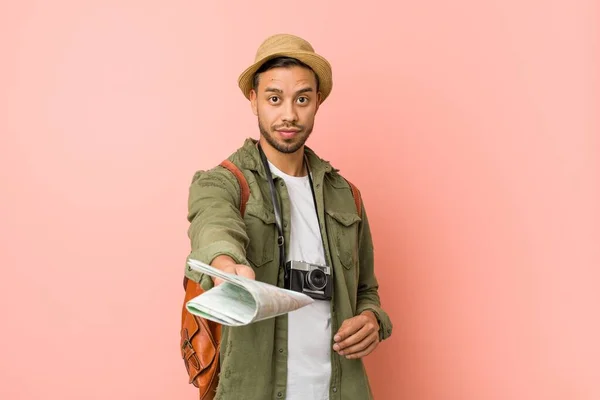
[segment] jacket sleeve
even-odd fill
[[[240,201],[240,189],[236,178],[227,170],[219,166],[209,171],[199,171],[195,173],[189,189],[188,208],[188,219],[190,223],[188,234],[191,244],[191,251],[187,259],[194,259],[209,264],[219,255],[228,255],[239,264],[247,264],[245,250],[249,242],[244,221],[239,211]],[[189,279],[199,283],[204,290],[208,290],[213,287],[213,282],[210,276],[195,271],[186,265],[185,274]]]
[[[364,311],[369,310],[375,314],[380,326],[379,335],[380,341],[387,339],[391,335],[393,326],[388,314],[381,308],[380,298],[378,292],[378,283],[374,271],[374,253],[372,239],[367,215],[363,204],[362,213],[362,220],[359,230],[359,260],[360,266],[357,299],[357,315]]]

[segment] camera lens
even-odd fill
[[[309,287],[313,290],[323,290],[327,283],[327,279],[325,273],[320,269],[314,269],[309,271],[306,277],[306,282]]]

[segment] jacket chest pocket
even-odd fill
[[[327,225],[329,229],[330,242],[335,248],[333,254],[337,256],[344,268],[349,269],[353,268],[357,264],[358,242],[358,237],[359,223],[361,219],[356,213],[335,211],[331,210],[326,210],[327,218]]]
[[[264,207],[248,204],[244,218],[246,225],[247,234],[250,239],[246,252],[246,259],[256,268],[260,268],[274,260],[274,253],[276,238],[275,218],[273,212],[265,209]]]

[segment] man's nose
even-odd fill
[[[296,110],[293,103],[291,102],[286,102],[284,105],[283,109],[282,120],[286,122],[290,122],[293,123],[297,122],[298,118]]]

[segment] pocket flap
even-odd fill
[[[274,248],[276,241],[275,216],[273,212],[260,204],[255,203],[247,205],[245,222],[248,235],[250,239],[246,251],[246,258],[253,267],[259,268],[271,262],[274,258]]]
[[[326,210],[326,213],[331,217],[344,226],[348,227],[356,223],[361,221],[361,219],[356,213],[350,212],[342,212],[338,211]]]
[[[248,203],[246,210],[246,215],[251,215],[261,220],[266,224],[275,224],[275,216],[272,211],[267,209],[261,205],[256,204],[252,204]]]

